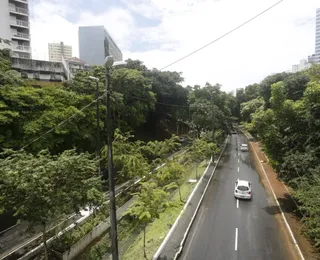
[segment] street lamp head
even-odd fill
[[[97,81],[99,81],[99,78],[91,76],[88,77],[91,79]]]
[[[114,62],[113,67],[125,67],[127,64],[127,62],[123,61],[116,61],[118,62]]]
[[[114,62],[114,60],[113,56],[107,56],[104,61],[104,66],[107,68],[113,67],[112,66]]]

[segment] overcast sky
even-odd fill
[[[161,68],[215,39],[230,30],[277,2],[277,0],[101,0],[29,0],[30,4],[33,58],[48,60],[48,42],[62,42],[73,46],[73,56],[78,56],[78,26],[93,25],[104,25],[123,52],[124,58],[138,59],[143,61],[150,68]],[[269,74],[288,70],[294,64],[314,53],[315,45],[315,20],[316,8],[320,8],[320,0],[285,0],[268,12],[237,31],[184,60],[166,69],[182,72],[185,79],[184,85],[203,85],[207,82],[222,84],[224,90],[228,91],[260,81]]]

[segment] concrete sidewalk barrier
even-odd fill
[[[161,258],[161,254],[168,243],[171,237],[182,218],[182,217],[186,211],[187,207],[189,206],[191,201],[194,197],[195,193],[199,190],[199,186],[203,183],[203,179],[207,172],[209,168],[212,161],[212,157],[210,161],[210,162],[197,184],[194,188],[183,208],[176,220],[159,247],[157,251],[154,255],[152,259],[155,260],[165,259],[168,256],[164,256],[164,258]],[[200,199],[193,215],[185,233],[184,234],[182,240],[178,246],[179,250],[178,250],[177,254],[181,254],[178,252],[181,252],[186,238],[194,220],[202,201],[208,187],[214,174],[216,168],[220,160],[222,155],[224,152],[228,142],[229,136],[228,136],[225,141],[224,146],[217,160],[217,162],[211,174]]]

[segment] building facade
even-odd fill
[[[90,71],[92,68],[87,62],[83,61],[80,59],[76,57],[73,57],[69,59],[64,59],[64,57],[62,57],[62,62],[66,77],[66,80],[72,80],[78,72],[83,71]]]
[[[66,45],[62,42],[58,43],[49,43],[48,45],[49,61],[58,62],[62,62],[62,56],[66,59],[71,59],[72,57],[72,46],[68,45]]]
[[[315,57],[316,63],[320,63],[320,8],[318,8],[316,12],[316,32],[315,49]]]
[[[121,51],[105,28],[102,26],[85,26],[83,27],[79,27],[79,55],[81,60],[85,60],[88,64],[93,65],[104,65],[104,60],[106,56],[113,56],[115,61],[122,61],[123,57]]]
[[[296,64],[292,66],[292,73],[294,73],[305,70],[309,69],[312,65],[312,64],[307,61],[308,60],[302,59],[299,64]]]
[[[12,57],[12,68],[20,73],[22,78],[28,79],[32,79],[42,81],[47,81],[60,82],[67,79],[64,70],[62,62],[54,62],[38,60],[26,59],[22,58]]]
[[[20,58],[24,58],[31,59],[31,43],[30,34],[29,11],[28,0],[0,0],[0,38],[10,41],[10,47],[12,51],[12,56]]]

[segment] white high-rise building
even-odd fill
[[[80,59],[85,61],[91,65],[103,65],[105,57],[112,55],[115,61],[122,61],[123,57],[122,53],[120,49],[107,31],[104,26],[84,26],[79,28],[79,51]]]
[[[72,46],[66,45],[62,42],[58,43],[49,43],[48,45],[49,57],[49,61],[58,62],[62,62],[62,56],[67,60],[72,58]]]
[[[0,0],[0,37],[1,39],[10,41],[10,47],[13,52],[13,56],[23,58],[31,58],[31,53],[30,30],[29,15],[28,0]]]
[[[315,58],[317,63],[320,63],[320,8],[318,8],[316,12],[316,32],[315,49],[315,56],[316,56]]]

